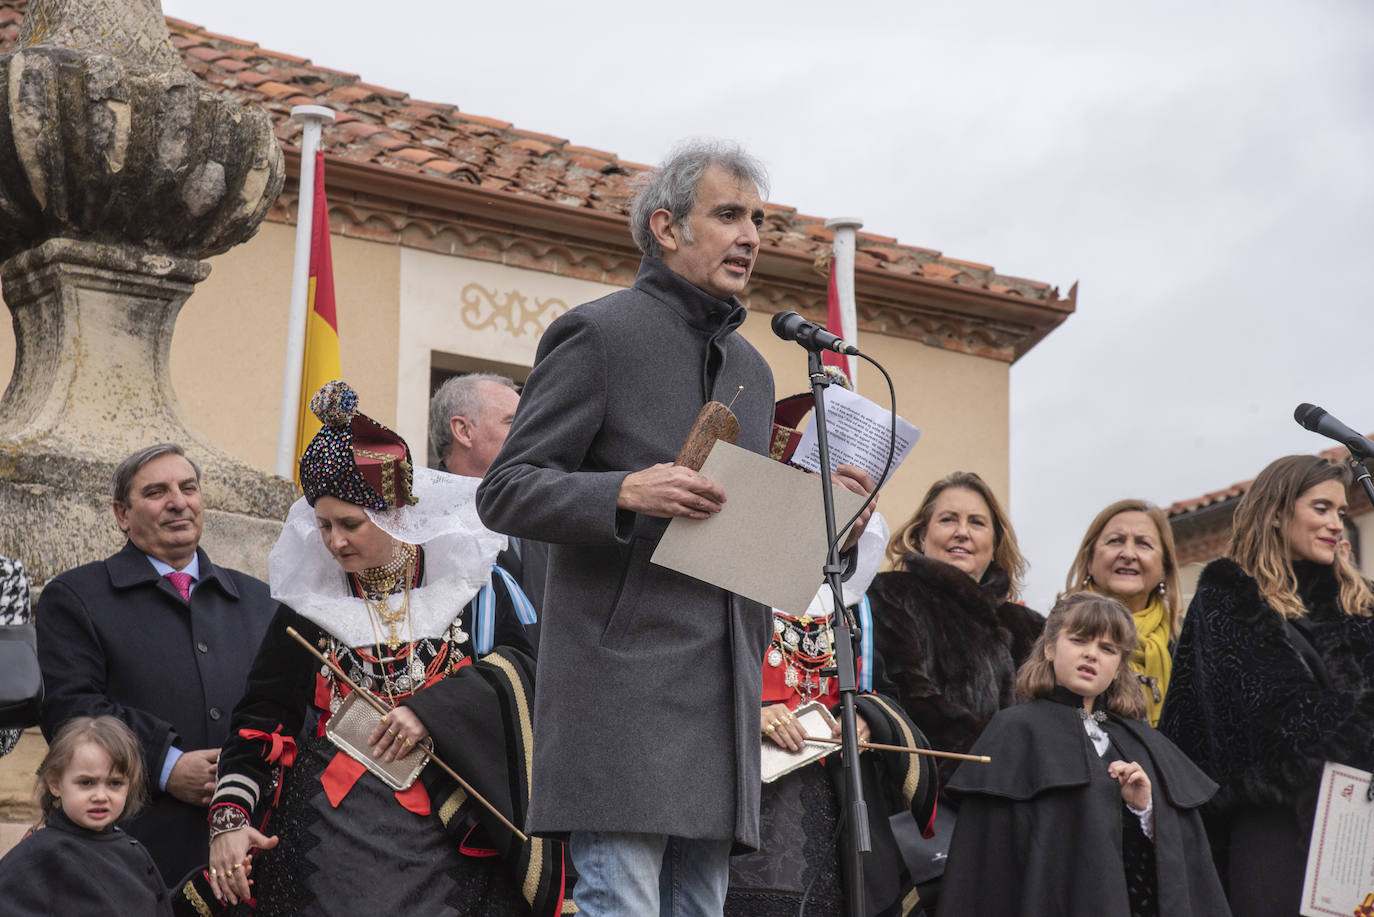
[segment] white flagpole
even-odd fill
[[[297,224],[280,418],[275,473],[278,477],[292,479],[298,429],[307,316],[306,311],[313,226],[316,152],[319,148],[323,122],[335,120],[335,111],[323,106],[303,105],[292,108],[291,117],[303,119],[297,216]]]
[[[857,322],[854,275],[855,267],[856,231],[864,225],[861,219],[852,217],[837,217],[826,221],[824,226],[834,232],[832,252],[837,291],[841,315],[841,329],[839,333],[844,340],[857,346]],[[857,371],[858,361],[856,357],[846,356],[848,374],[856,392],[858,387]]]

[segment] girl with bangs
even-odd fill
[[[1023,702],[996,714],[971,751],[992,758],[991,763],[965,763],[955,772],[948,789],[961,803],[941,894],[940,914],[1055,917],[1228,915],[1229,911],[1209,855],[1199,810],[1217,786],[1145,720],[1146,702],[1133,672],[1126,663],[1138,640],[1133,617],[1118,600],[1091,593],[1074,593],[1058,600],[1015,685]]]
[[[11,917],[120,915],[124,917],[173,917],[172,900],[146,847],[118,827],[119,821],[134,817],[146,801],[143,757],[137,739],[123,721],[109,715],[69,719],[58,731],[37,771],[34,792],[43,817],[31,832],[0,861],[0,911]]]

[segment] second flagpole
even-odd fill
[[[825,227],[833,231],[832,255],[837,297],[840,309],[841,327],[827,329],[849,342],[857,344],[857,322],[855,288],[855,267],[856,231],[864,225],[861,219],[850,217],[837,217],[826,220]],[[854,391],[858,391],[857,369],[858,360],[852,357],[845,357],[845,368]]]
[[[288,480],[294,478],[304,356],[314,204],[316,152],[319,148],[323,123],[335,119],[335,111],[323,106],[303,105],[292,108],[291,116],[303,119],[298,189],[297,221],[286,351],[275,474]]]

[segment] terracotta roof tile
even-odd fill
[[[263,50],[260,52],[265,56],[281,61],[306,65],[310,65],[310,61],[306,58],[296,56],[281,52]],[[216,33],[204,32],[204,36],[214,39],[231,43],[240,44],[244,43],[239,39],[215,34]]]
[[[563,147],[564,152],[570,154],[581,154],[595,157],[603,159],[616,159],[616,154],[597,149],[568,144]]]
[[[497,119],[469,114],[464,114],[464,120],[478,124],[503,130],[511,128],[511,123]]]
[[[296,94],[299,90],[295,87],[286,85],[282,83],[269,80],[261,83],[257,87],[257,91],[272,99],[281,99]]]
[[[216,90],[225,90],[246,103],[258,103],[274,118],[278,139],[288,146],[298,144],[302,126],[290,120],[290,106],[303,103],[326,104],[338,111],[337,123],[324,126],[323,139],[326,155],[449,181],[477,184],[489,192],[515,195],[618,215],[626,214],[635,176],[651,167],[598,148],[573,144],[558,136],[514,127],[509,121],[463,112],[456,105],[412,99],[406,93],[368,83],[351,73],[313,65],[305,58],[262,48],[251,42],[214,33],[184,20],[168,18],[172,40],[191,70]],[[858,257],[860,264],[935,282],[980,288],[992,296],[1059,302],[1057,289],[1040,282],[997,275],[990,266],[943,257],[937,250],[900,244],[894,237],[861,231]],[[832,235],[821,218],[798,213],[793,207],[768,202],[762,242],[771,249],[800,253],[813,259],[829,251]],[[26,0],[0,0],[0,52],[8,50],[18,33]]]
[[[391,151],[410,146],[411,141],[405,138],[398,137],[385,132],[373,136],[369,141],[373,145],[387,151]]]
[[[277,76],[276,73],[263,72],[255,69],[240,72],[232,75],[233,85],[258,86],[263,83],[274,81]]]
[[[464,172],[471,180],[475,180],[476,176],[470,169],[466,168],[463,164],[447,160],[432,160],[425,163],[425,168],[433,172],[448,176],[460,171]]]
[[[360,81],[356,85],[372,90],[378,96],[387,98],[400,99],[406,98],[406,93],[400,91],[378,86]],[[308,61],[303,62],[308,63]]]
[[[514,141],[511,146],[531,151],[537,155],[543,156],[555,150],[554,146],[536,139],[525,137],[522,138]]]
[[[411,147],[393,151],[391,155],[412,162],[419,164],[427,163],[434,159],[439,158],[439,154],[431,149],[423,149]]]
[[[218,49],[208,45],[193,45],[185,48],[185,53],[205,61],[213,61],[226,56],[223,52]]]
[[[518,129],[513,129],[512,134],[519,137],[543,142],[552,147],[556,146],[560,147],[568,144],[566,139],[547,134]]]

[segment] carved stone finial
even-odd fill
[[[15,50],[0,57],[0,276],[16,334],[15,369],[0,405],[0,553],[21,556],[39,582],[68,567],[109,553],[123,541],[109,514],[108,476],[115,463],[144,444],[176,440],[203,465],[207,514],[206,540],[220,562],[264,573],[266,553],[297,490],[291,482],[271,478],[211,444],[188,424],[170,384],[169,357],[176,316],[196,285],[210,270],[201,260],[251,238],[282,187],[286,168],[267,113],[216,95],[184,66],[170,40],[158,0],[31,0]]]
[[[32,0],[14,51],[0,57],[0,260],[57,237],[132,245],[179,257],[203,258],[221,252],[251,237],[282,188],[285,166],[267,113],[218,96],[186,69],[172,45],[158,4],[152,0]]]
[[[159,0],[30,0],[14,49],[19,50],[38,44],[119,58],[127,67],[163,71],[184,69],[184,65],[170,40]]]

